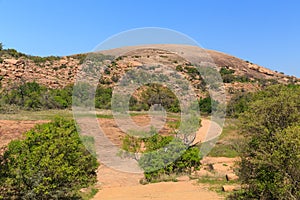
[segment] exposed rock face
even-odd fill
[[[52,62],[48,61],[38,64],[29,59],[23,58],[11,58],[9,59],[3,59],[3,61],[0,65],[0,76],[3,77],[1,82],[3,87],[9,87],[20,84],[21,82],[34,81],[51,88],[61,88],[66,86],[74,81],[74,75],[76,72],[79,65],[79,60],[71,58],[62,58],[61,60],[53,61]]]
[[[185,59],[181,56],[183,49],[187,55],[189,51],[197,47],[178,45],[153,45],[141,47],[139,50],[128,51],[133,47],[128,47],[104,51],[102,53],[113,55],[117,54],[125,49],[129,53],[117,58],[113,62],[106,60],[108,67],[99,82],[112,87],[126,71],[140,66],[144,64],[149,65],[153,65],[162,64],[175,69],[191,82],[199,96],[205,92],[200,88],[201,82],[201,78],[198,74],[191,76],[188,71],[188,68],[192,67],[190,62]],[[8,88],[21,83],[21,82],[34,81],[51,88],[62,88],[74,82],[75,76],[84,59],[83,55],[77,55],[69,56],[54,60],[48,60],[38,63],[28,58],[22,57],[18,58],[10,57],[2,57],[2,63],[0,63],[0,77],[2,88]],[[235,70],[234,75],[239,76],[246,76],[252,82],[240,82],[224,83],[229,96],[237,91],[254,91],[260,88],[257,80],[261,79],[266,80],[273,80],[282,83],[296,82],[300,80],[295,77],[288,76],[262,67],[226,54],[210,50],[205,50],[215,63],[218,69],[224,67]],[[176,52],[161,50],[161,47],[167,48],[170,47],[178,49]],[[157,73],[161,73],[159,70]]]

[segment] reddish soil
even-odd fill
[[[11,140],[15,139],[19,139],[22,138],[23,133],[31,129],[37,124],[47,123],[49,121],[44,120],[28,121],[22,121],[4,120],[0,120],[0,147],[2,147],[8,144]]]

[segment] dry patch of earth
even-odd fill
[[[23,133],[31,129],[37,124],[41,124],[49,122],[50,121],[44,120],[35,120],[27,121],[29,120],[24,121],[4,120],[0,120],[0,147],[2,147],[8,144],[11,140],[16,139],[18,139],[22,138]]]
[[[143,173],[128,173],[115,170],[101,164],[97,172],[98,176],[98,181],[97,186],[100,190],[93,199],[98,200],[145,200],[156,199],[163,200],[186,199],[191,200],[222,199],[223,197],[208,189],[207,185],[196,183],[195,181],[179,177],[177,182],[165,182],[145,185],[141,185],[139,182],[143,177]],[[28,120],[24,121],[16,120],[0,120],[0,147],[8,144],[12,140],[22,138],[23,133],[31,129],[37,124],[47,123],[50,120]],[[125,134],[117,125],[114,119],[107,119],[101,118],[97,120],[107,138],[112,141],[115,145],[120,146],[122,138]],[[209,166],[208,164],[213,163],[214,169],[217,170],[222,164],[222,174],[232,170],[231,168],[234,160],[226,160],[226,158],[208,158],[203,160],[203,165]],[[207,131],[211,126],[216,128],[215,124],[207,119],[202,119],[202,125],[197,134],[195,142],[200,142],[205,140]],[[143,115],[131,117],[133,121],[141,126],[147,125],[150,121],[148,116]],[[164,134],[172,129],[166,125],[160,132]],[[226,162],[229,169],[225,169],[224,164]],[[199,175],[203,174],[199,170]]]
[[[99,191],[93,199],[96,200],[148,200],[152,199],[163,200],[174,200],[178,199],[199,200],[212,200],[223,199],[218,194],[198,185],[193,184],[190,180],[186,182],[166,182],[144,185],[128,186],[105,188]]]

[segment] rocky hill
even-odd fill
[[[29,56],[18,52],[12,49],[0,50],[0,77],[2,89],[13,87],[23,82],[34,81],[50,88],[62,88],[74,82],[75,76],[88,54],[80,54],[62,57],[45,57]],[[173,67],[194,85],[200,96],[205,90],[201,84],[201,77],[193,70],[194,66],[185,57],[197,58],[197,55],[192,55],[197,47],[182,45],[146,45],[148,46],[130,47],[126,47],[98,52],[103,54],[115,56],[113,61],[108,61],[108,67],[100,80],[101,85],[113,86],[123,74],[130,69],[146,64],[148,65],[160,63]],[[286,84],[291,83],[299,84],[300,80],[293,76],[288,76],[241,59],[219,52],[211,50],[203,50],[207,55],[216,65],[222,76],[229,97],[234,94],[241,91],[250,91],[257,90],[266,85],[277,83],[282,83]]]

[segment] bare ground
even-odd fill
[[[105,188],[99,191],[93,199],[96,200],[148,200],[152,199],[163,200],[181,200],[185,199],[192,200],[211,200],[222,199],[222,197],[218,196],[217,193],[210,191],[204,187],[200,185],[196,185],[189,181],[187,182],[165,182],[153,184],[144,185],[128,186],[119,187]]]
[[[11,140],[15,139],[19,139],[22,138],[23,133],[33,128],[36,124],[40,124],[48,122],[47,120],[35,120],[27,121],[29,120],[23,121],[25,120],[20,121],[8,120],[0,120],[0,147],[2,147],[8,144]]]
[[[144,185],[142,185],[138,182],[143,178],[143,174],[139,173],[127,173],[114,170],[102,164],[99,168],[97,173],[98,175],[98,181],[97,185],[100,190],[93,199],[96,200],[143,200],[157,199],[162,200],[187,199],[191,200],[221,199],[223,198],[215,192],[208,190],[207,186],[201,184],[197,184],[193,181],[187,180],[176,182],[166,182]],[[24,121],[0,120],[0,147],[8,144],[13,139],[22,138],[23,133],[31,129],[37,124],[45,123],[49,120]],[[124,133],[118,128],[113,119],[98,119],[100,125],[107,137],[117,146],[121,145],[121,140],[124,135]],[[195,143],[203,141],[206,136],[207,131],[211,125],[210,121],[206,119],[202,119],[202,126],[197,135]],[[149,118],[146,116],[133,116],[133,121],[141,125],[145,125],[150,122]],[[163,127],[163,132],[168,131],[168,127]]]

